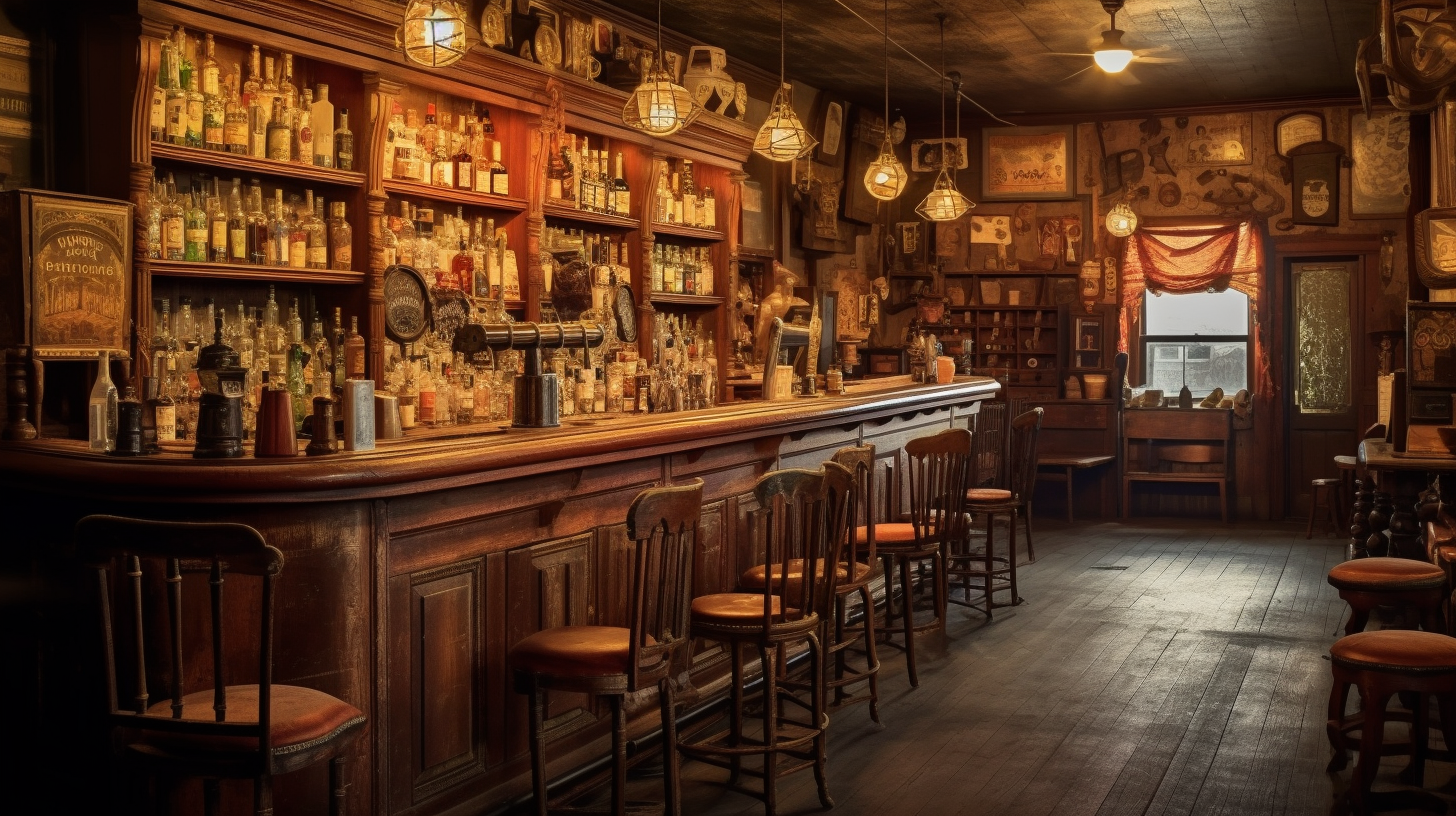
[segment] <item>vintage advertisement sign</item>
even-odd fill
[[[102,351],[125,355],[130,308],[132,205],[124,202],[29,191],[28,196],[29,266],[33,353],[40,359],[94,358]]]

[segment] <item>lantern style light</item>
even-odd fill
[[[1105,219],[1105,227],[1110,234],[1119,238],[1124,238],[1130,235],[1136,230],[1138,223],[1138,217],[1126,202],[1119,202],[1107,215]]]
[[[885,94],[885,109],[884,114],[885,134],[879,155],[867,168],[864,178],[864,183],[869,193],[878,200],[889,201],[898,197],[903,190],[908,179],[908,174],[896,155],[890,134],[889,113],[889,0],[885,1],[884,46]]]
[[[1103,43],[1093,52],[1094,62],[1106,73],[1118,73],[1122,71],[1129,65],[1133,58],[1133,52],[1122,44],[1121,39],[1124,32],[1114,27],[1107,31],[1103,32]],[[1115,22],[1115,11],[1112,16]]]
[[[792,86],[785,81],[785,28],[784,1],[780,0],[780,86],[771,103],[769,115],[757,133],[752,147],[755,152],[773,161],[786,162],[800,158],[811,152],[818,142],[806,129],[792,107]]]
[[[410,0],[406,7],[404,20],[397,34],[397,42],[409,60],[425,67],[438,68],[449,66],[464,57],[469,48],[466,35],[466,25],[464,12],[456,0]]]
[[[690,124],[701,114],[702,110],[687,89],[676,83],[664,68],[661,27],[661,0],[658,1],[658,13],[657,52],[643,66],[643,79],[630,96],[622,112],[622,121],[628,126],[657,137],[671,136]]]
[[[950,172],[951,165],[950,156],[952,152],[945,138],[945,82],[948,77],[945,71],[945,23],[948,15],[941,13],[938,17],[940,25],[941,49],[941,106],[942,116],[940,170],[932,190],[915,210],[927,220],[938,222],[957,220],[974,208],[975,204],[958,191]],[[956,97],[957,135],[959,139],[959,115],[960,77],[957,72],[952,80]]]

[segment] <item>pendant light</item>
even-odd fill
[[[885,201],[893,200],[900,195],[904,188],[908,177],[905,168],[896,155],[890,133],[889,114],[889,0],[885,0],[884,43],[885,94],[884,117],[885,131],[879,155],[868,167],[863,181],[868,191],[874,198]]]
[[[439,68],[453,64],[463,58],[469,47],[466,36],[465,14],[456,0],[410,0],[406,8],[403,22],[396,34],[396,42],[408,59],[424,67]]]
[[[950,152],[946,143],[944,91],[947,77],[945,71],[945,26],[946,16],[943,12],[938,17],[940,24],[941,48],[941,107],[942,117],[941,140],[941,167],[933,188],[916,210],[922,217],[935,222],[953,221],[960,218],[976,206],[959,192],[950,173],[948,157]],[[955,80],[957,112],[957,138],[959,138],[959,74]]]
[[[1103,41],[1093,52],[1094,61],[1105,73],[1118,73],[1124,70],[1134,58],[1134,53],[1122,43],[1121,39],[1124,32],[1116,27],[1116,15],[1123,5],[1123,0],[1103,0],[1103,6],[1110,16],[1110,29],[1102,33]]]
[[[693,122],[703,111],[684,86],[676,84],[664,68],[661,19],[661,0],[658,1],[657,49],[650,64],[643,65],[643,80],[630,96],[622,112],[624,124],[654,136],[665,137],[672,135]]]
[[[811,152],[818,142],[803,125],[792,107],[792,86],[785,81],[785,28],[784,1],[780,0],[780,41],[781,59],[780,86],[771,103],[770,113],[758,132],[753,145],[755,152],[773,161],[786,162],[800,158]]]

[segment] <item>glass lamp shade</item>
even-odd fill
[[[1094,60],[1101,69],[1108,73],[1118,73],[1122,71],[1129,65],[1133,58],[1133,53],[1122,44],[1121,39],[1123,32],[1114,28],[1103,32],[1103,43],[1093,52]]]
[[[942,168],[933,189],[916,209],[917,213],[928,220],[940,222],[956,220],[968,213],[976,205],[957,190],[946,169]]]
[[[905,168],[895,153],[888,133],[882,144],[880,154],[868,167],[864,177],[864,182],[867,190],[876,199],[886,201],[896,199],[903,191],[908,177]]]
[[[1136,229],[1138,222],[1137,214],[1125,202],[1119,202],[1106,216],[1105,225],[1108,232],[1116,237],[1123,238],[1132,234]]]
[[[425,67],[438,68],[450,65],[461,59],[468,50],[464,12],[456,0],[410,0],[406,8],[404,20],[397,34],[398,43],[409,60]]]
[[[787,162],[807,155],[819,143],[803,125],[791,105],[791,86],[785,82],[776,94],[772,102],[770,114],[757,133],[753,146],[755,152],[773,161]]]
[[[674,83],[668,74],[659,70],[650,73],[630,96],[622,112],[622,120],[626,125],[655,136],[662,137],[670,136],[693,122],[703,110],[686,89]]]

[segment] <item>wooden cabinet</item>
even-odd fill
[[[1229,499],[1233,489],[1234,459],[1232,409],[1163,409],[1129,409],[1123,412],[1123,515],[1132,515],[1132,487],[1138,483],[1212,484],[1217,489],[1222,520],[1229,521]]]
[[[952,355],[963,356],[969,353],[973,362],[970,373],[1001,378],[1006,385],[1009,399],[1054,399],[1059,396],[1059,373],[1064,366],[1062,334],[1063,330],[1058,308],[1050,306],[949,306],[949,329],[943,327],[939,336]]]

